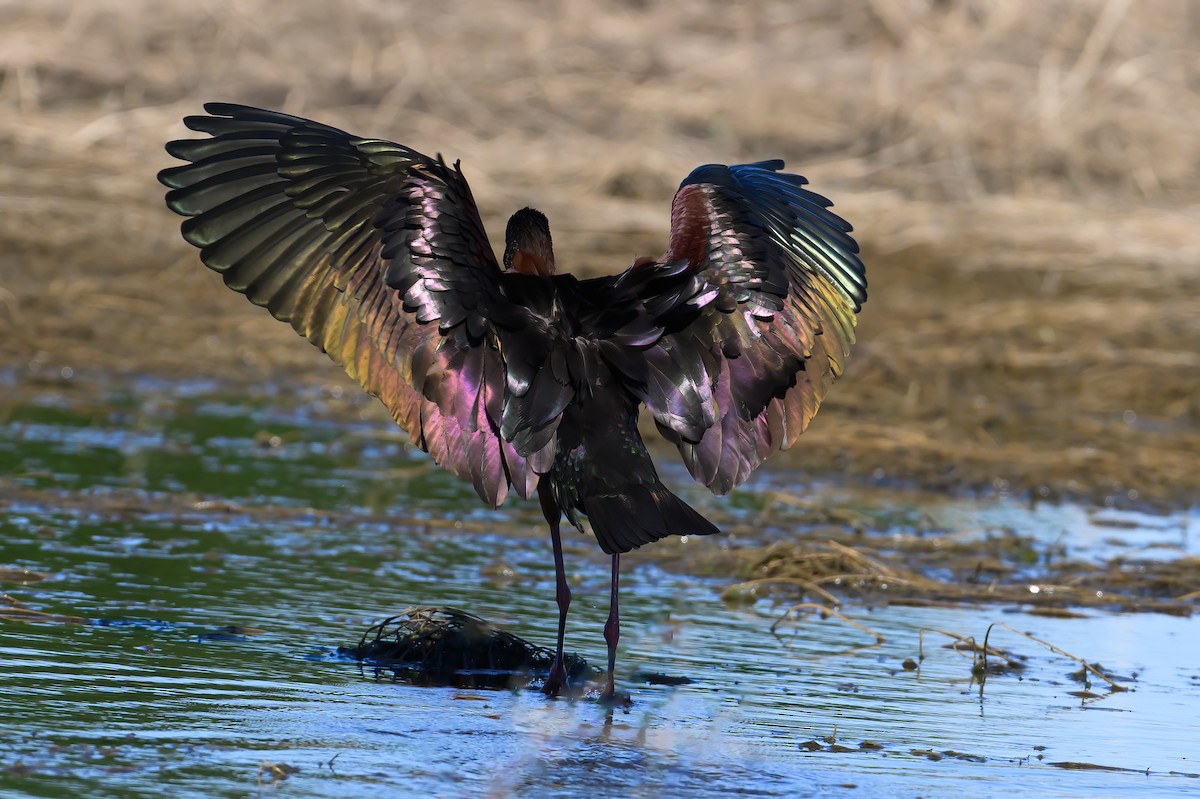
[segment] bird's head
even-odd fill
[[[506,244],[503,260],[505,268],[523,274],[534,274],[546,276],[554,274],[555,262],[551,237],[547,217],[536,209],[526,207],[513,214],[507,224],[505,239]]]

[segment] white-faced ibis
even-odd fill
[[[168,153],[188,163],[159,173],[169,208],[186,217],[181,232],[226,283],[318,346],[385,405],[413,442],[442,467],[470,482],[486,504],[499,507],[510,490],[526,500],[536,493],[551,532],[559,615],[556,662],[544,687],[552,695],[564,686],[563,639],[571,593],[565,576],[560,536],[561,515],[581,530],[585,516],[602,550],[612,556],[611,606],[604,633],[608,648],[607,695],[611,697],[618,632],[619,554],[670,535],[708,535],[719,530],[662,485],[638,430],[639,413],[644,404],[664,437],[677,446],[691,476],[719,495],[742,483],[766,457],[793,444],[813,417],[854,342],[855,315],[866,298],[865,271],[849,224],[829,210],[830,201],[805,189],[806,179],[782,171],[783,161],[697,167],[682,183],[672,200],[670,240],[663,256],[638,259],[621,274],[584,280],[557,272],[547,217],[528,207],[510,217],[502,263],[497,262],[461,168],[385,140],[364,138],[293,115],[216,102],[184,123],[209,137],[168,143]]]

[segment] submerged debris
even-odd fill
[[[424,686],[440,686],[508,688],[541,686],[553,663],[555,651],[531,643],[465,611],[443,607],[415,607],[372,626],[364,634],[357,647],[339,650],[366,665],[374,666],[377,672],[387,668],[398,679]],[[600,672],[578,655],[567,653],[564,657],[569,681],[585,683]]]
[[[986,671],[987,657],[989,653],[988,642],[992,629],[999,627],[1046,647],[1056,653],[1073,660],[1081,664],[1082,670],[1095,676],[1107,683],[1109,687],[1110,693],[1122,692],[1130,690],[1102,671],[1102,666],[1089,664],[1085,659],[1069,652],[1047,641],[1015,628],[1003,622],[993,622],[989,627],[984,639],[984,645],[982,649],[984,666]],[[984,680],[980,679],[980,693],[982,697]],[[1084,682],[1085,686],[1090,688],[1090,682]]]
[[[286,763],[275,763],[268,760],[262,760],[259,765],[257,783],[260,788],[264,784],[274,785],[287,779],[292,775],[300,772],[300,768]]]
[[[1068,694],[1087,701],[1104,698],[1130,689],[1120,683],[1099,664],[1089,664],[1086,660],[1059,647],[1050,642],[1019,630],[1003,622],[993,622],[987,629],[982,644],[977,643],[974,638],[935,628],[921,628],[919,634],[919,655],[917,661],[904,661],[906,670],[911,662],[920,678],[920,664],[924,659],[924,637],[926,633],[940,634],[954,639],[945,647],[961,653],[968,653],[972,656],[971,683],[978,683],[981,698],[989,675],[1001,675],[1020,672],[1026,668],[1025,657],[991,646],[989,640],[994,629],[1001,628],[1041,645],[1082,665],[1079,670],[1068,677],[1084,684],[1084,691],[1067,691]],[[1108,694],[1098,694],[1091,691],[1091,677],[1095,677],[1107,683],[1109,687]],[[1135,671],[1130,677],[1119,677],[1124,681],[1134,681],[1138,675]]]
[[[59,615],[40,611],[29,608],[26,604],[6,594],[0,594],[0,621],[12,621],[35,622],[69,624],[84,624],[88,621],[81,617]]]
[[[660,685],[673,687],[692,684],[693,680],[689,677],[678,675],[669,675],[655,672],[637,671],[632,676],[632,681],[644,683],[650,685]]]

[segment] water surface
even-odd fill
[[[1200,786],[1200,629],[1191,617],[1084,610],[1084,618],[1045,618],[1016,607],[871,607],[849,600],[841,610],[887,637],[883,645],[832,618],[769,630],[783,607],[768,600],[727,608],[719,599],[729,580],[668,572],[638,553],[625,557],[619,682],[635,704],[612,714],[588,701],[548,700],[536,693],[411,687],[375,676],[334,653],[379,619],[415,604],[460,606],[541,644],[552,642],[556,617],[551,562],[536,508],[525,502],[491,512],[384,426],[325,393],[225,396],[216,385],[144,386],[99,397],[58,396],[6,408],[0,437],[0,560],[7,596],[60,619],[37,622],[0,621],[0,794],[15,796],[245,796],[273,778],[265,763],[297,769],[270,789],[282,795],[341,797],[375,792],[442,796],[836,796],[938,797],[1031,795],[1072,797],[1196,795]],[[966,538],[1007,530],[1098,562],[1117,553],[1168,559],[1197,554],[1195,510],[1169,514],[938,497],[818,485],[803,489],[807,499],[869,519],[875,537],[927,527]],[[928,633],[920,673],[904,669],[925,627],[981,637],[991,621],[1004,621],[1110,669],[1132,690],[1080,699],[1074,662],[1001,629],[992,641],[1027,658],[1026,670],[990,678],[981,698],[967,658]],[[567,646],[602,662],[608,564],[590,540],[571,533],[565,547],[575,593]],[[797,491],[787,473],[769,471],[731,502],[686,494],[703,507],[739,507],[753,519],[775,490]],[[638,684],[631,677],[644,671],[689,677],[679,688]],[[765,539],[785,538],[793,532],[778,520],[758,532]],[[684,488],[683,471],[660,457],[667,481]],[[722,546],[710,538],[687,546]]]

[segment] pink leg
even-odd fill
[[[567,685],[567,675],[563,656],[566,620],[572,594],[566,576],[560,536],[560,511],[548,488],[539,485],[539,497],[543,511],[550,528],[556,575],[556,599],[559,610],[559,618],[556,653],[555,660],[543,689],[549,696],[557,695],[560,690]]]
[[[620,556],[618,552],[612,556],[612,574],[610,604],[610,612],[604,628],[604,635],[608,648],[608,667],[606,685],[603,697],[610,699],[615,696],[615,690],[614,675],[617,645],[619,640],[620,632],[618,600],[619,563]]]

